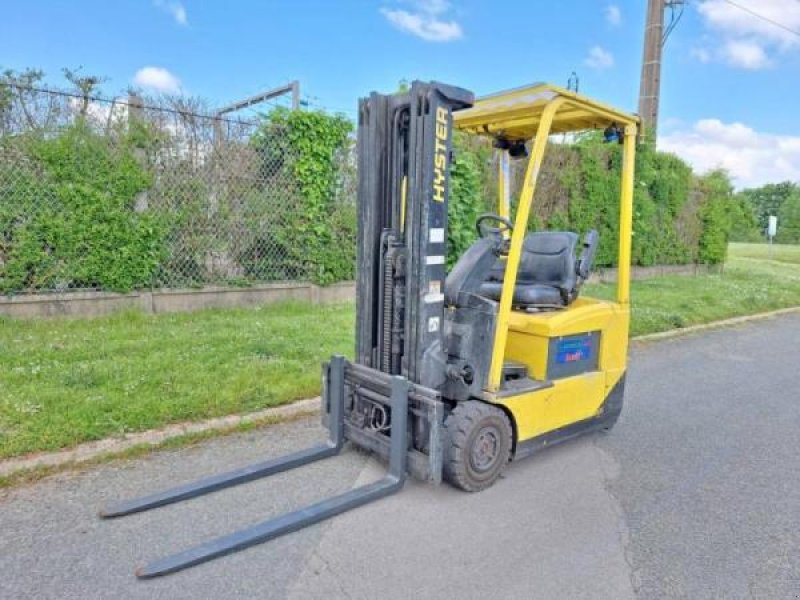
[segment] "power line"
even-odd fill
[[[666,2],[665,6],[670,9],[670,22],[664,29],[662,36],[662,46],[665,44],[668,38],[680,21],[684,13],[686,3],[682,0],[674,0]],[[679,9],[676,14],[676,7],[679,7]]]
[[[791,28],[762,14],[756,12],[749,8],[731,0],[724,0],[725,2],[750,14],[753,16],[771,24],[783,30],[800,37],[800,31]]]

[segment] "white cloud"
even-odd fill
[[[614,4],[611,4],[606,7],[605,12],[605,18],[608,24],[613,26],[617,26],[621,24],[622,20],[621,12],[620,7]]]
[[[722,47],[722,54],[726,61],[733,66],[751,70],[756,70],[766,68],[772,64],[766,53],[765,49],[757,42],[749,40],[730,40]]]
[[[613,66],[615,61],[613,56],[610,52],[599,46],[595,46],[590,49],[588,56],[583,62],[589,67],[600,70],[609,68]]]
[[[382,8],[380,11],[389,22],[399,30],[416,36],[427,41],[444,42],[456,40],[463,37],[463,32],[459,23],[454,20],[444,20],[444,14],[450,10],[450,3],[446,0],[416,0],[411,3],[415,6],[413,11]]]
[[[142,68],[137,71],[133,79],[133,84],[159,92],[176,94],[181,92],[181,83],[179,79],[166,69],[161,67],[148,66]]]
[[[777,23],[789,29],[800,29],[800,4],[795,0],[736,0],[740,8],[724,0],[705,0],[698,7],[699,12],[710,27],[730,37],[742,37],[755,36],[765,41],[770,41],[785,46],[800,46],[800,38],[775,24]],[[773,24],[751,13],[755,13],[774,22]]]
[[[696,7],[706,26],[716,34],[719,49],[706,55],[692,54],[702,62],[709,62],[712,58],[729,64],[735,67],[753,70],[766,68],[774,64],[772,56],[800,49],[800,37],[781,27],[795,30],[800,29],[800,3],[796,0],[737,0],[738,6],[725,0],[704,0]],[[760,15],[765,18],[759,18],[752,13]],[[703,61],[702,56],[706,56],[708,60]]]
[[[700,173],[719,167],[726,169],[731,175],[737,188],[761,186],[766,183],[789,180],[800,181],[800,137],[758,132],[740,122],[724,123],[717,119],[704,119],[696,122],[690,129],[677,130],[658,137],[658,146],[660,150],[672,152],[685,159]]]
[[[693,47],[690,54],[700,62],[705,64],[711,62],[712,58],[712,54],[710,50],[706,48],[702,47]]]
[[[428,12],[435,15],[446,13],[450,8],[450,4],[449,0],[411,0],[411,3],[415,5],[420,10]]]
[[[186,26],[188,22],[186,9],[180,1],[160,0],[154,0],[154,5],[160,9],[170,14],[179,25]]]

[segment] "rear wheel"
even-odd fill
[[[463,490],[472,492],[482,490],[492,485],[497,479],[510,459],[512,440],[512,432],[509,420],[505,413],[497,407],[479,401],[471,400],[459,403],[445,421],[444,452],[444,476],[449,482]]]

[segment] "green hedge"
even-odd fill
[[[796,193],[792,195],[782,204],[779,215],[779,224],[776,239],[778,243],[793,244],[800,244],[800,193]]]
[[[356,226],[353,124],[345,117],[318,112],[278,110],[266,114],[247,145],[230,145],[226,155],[211,162],[166,152],[165,132],[136,121],[110,135],[96,133],[80,120],[55,134],[8,137],[0,141],[0,294],[33,289],[95,288],[123,291],[149,286],[198,285],[218,281],[209,276],[209,257],[220,256],[227,270],[218,278],[229,285],[285,279],[310,279],[322,285],[354,278]],[[741,196],[734,196],[728,177],[722,171],[699,177],[678,157],[640,145],[636,164],[633,260],[638,265],[723,261],[729,235],[752,235],[755,216]],[[621,146],[603,144],[598,134],[589,134],[573,144],[551,144],[546,155],[528,228],[571,229],[582,233],[594,227],[602,233],[597,265],[614,265],[617,249]],[[450,266],[475,238],[474,222],[481,212],[495,211],[496,167],[490,142],[456,133],[452,171],[448,262]],[[786,224],[800,219],[800,194],[783,204],[781,220]],[[514,161],[511,204],[516,202],[526,161]],[[788,225],[781,230],[786,240],[800,235]],[[146,191],[146,201],[136,206],[137,198]]]
[[[289,174],[299,193],[290,198],[293,205],[283,221],[275,224],[274,237],[285,250],[287,262],[297,264],[315,283],[326,284],[354,278],[356,213],[354,198],[341,198],[337,190],[347,166],[347,159],[352,147],[352,123],[343,115],[330,115],[320,111],[292,111],[279,107],[269,113],[250,141],[259,153],[263,162],[262,168],[266,177],[274,177],[279,171]]]
[[[737,195],[741,205],[740,211],[746,215],[744,225],[740,225],[739,220],[735,223],[737,230],[736,241],[764,241],[768,222],[768,217],[773,215],[778,217],[778,228],[776,238],[777,243],[800,244],[800,184],[786,181],[775,184],[767,184],[763,186],[744,190]]]
[[[656,151],[651,145],[640,145],[637,151],[634,196],[633,242],[632,257],[634,264],[645,266],[660,264],[717,263],[724,260],[727,241],[732,227],[731,210],[740,203],[735,199],[727,174],[719,171],[701,177],[693,174],[690,166],[675,155]],[[551,143],[547,149],[534,200],[529,229],[571,230],[583,233],[593,228],[599,231],[601,241],[596,260],[597,266],[612,266],[616,264],[619,228],[619,203],[622,148],[616,144],[603,144],[599,134],[591,133],[580,137],[574,145]],[[474,217],[478,212],[496,210],[496,171],[489,143],[456,136],[450,216],[451,263],[475,238]],[[512,165],[512,205],[516,204],[527,160],[517,160]]]
[[[163,257],[163,230],[151,213],[133,211],[135,196],[151,184],[150,177],[135,158],[130,144],[124,138],[113,145],[79,121],[56,137],[28,136],[0,142],[3,156],[14,153],[18,160],[0,162],[0,292],[8,293],[31,288],[61,289],[94,287],[123,291],[149,284],[151,275]]]
[[[484,185],[489,176],[486,169],[491,157],[491,149],[484,144],[477,144],[473,138],[457,133],[454,137],[454,145],[448,213],[448,249],[447,264],[450,269],[458,258],[475,240],[477,235],[475,224],[479,215],[487,211],[495,212],[495,208],[487,202]]]

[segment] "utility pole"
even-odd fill
[[[657,128],[661,70],[661,62],[663,43],[664,13],[665,0],[648,0],[648,4],[645,31],[642,68],[641,73],[639,101],[639,112],[642,122],[642,129],[652,141],[655,141]]]
[[[643,59],[641,73],[639,103],[639,112],[642,122],[642,128],[651,141],[655,142],[658,124],[660,93],[662,53],[663,47],[682,15],[685,7],[685,0],[648,0],[648,4],[644,40]],[[667,7],[670,11],[670,23],[664,28],[664,14]]]

